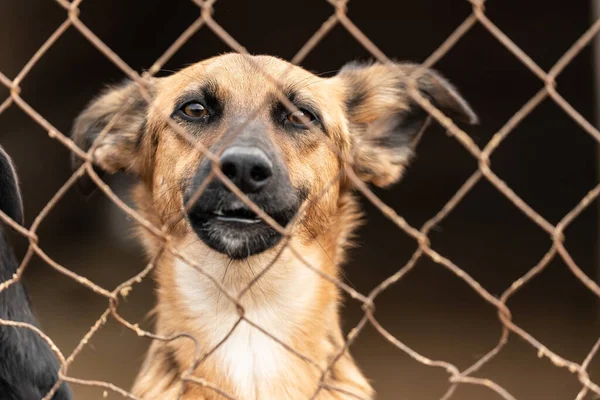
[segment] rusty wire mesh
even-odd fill
[[[345,172],[354,182],[359,191],[389,219],[418,243],[418,248],[405,265],[367,294],[362,294],[335,278],[327,275],[305,261],[306,267],[335,284],[363,306],[364,315],[346,337],[345,344],[322,373],[318,388],[311,398],[316,398],[321,390],[344,391],[326,384],[325,377],[339,358],[351,345],[366,325],[371,324],[384,338],[418,362],[431,367],[444,369],[448,373],[449,387],[442,399],[450,399],[459,384],[480,385],[492,390],[505,399],[515,398],[497,382],[472,376],[503,349],[511,333],[520,337],[538,350],[538,356],[545,358],[557,367],[569,370],[582,385],[575,400],[582,400],[590,391],[600,396],[600,386],[591,380],[587,369],[600,347],[600,338],[582,361],[568,360],[550,349],[512,321],[510,311],[506,305],[507,300],[547,267],[556,256],[562,258],[572,273],[593,293],[600,297],[600,287],[581,270],[564,246],[564,231],[600,194],[600,184],[590,189],[584,198],[554,226],[519,197],[491,168],[490,157],[515,127],[545,99],[550,98],[585,131],[600,143],[600,132],[563,98],[556,88],[555,79],[600,30],[600,20],[595,21],[589,28],[547,72],[542,69],[489,19],[486,14],[483,0],[468,0],[473,11],[423,63],[424,68],[434,66],[477,23],[485,28],[541,81],[541,89],[514,114],[482,149],[467,134],[437,109],[414,88],[418,72],[406,77],[412,97],[460,143],[478,161],[478,168],[439,212],[430,219],[419,229],[412,226],[381,200],[347,168]],[[255,327],[301,359],[315,365],[314,361],[279,340],[245,316],[239,300],[271,266],[266,267],[238,296],[229,293],[223,285],[191,260],[187,259],[172,246],[165,226],[154,226],[126,204],[103,182],[92,167],[94,146],[87,152],[77,147],[69,137],[57,129],[33,108],[20,96],[20,86],[34,66],[68,29],[74,28],[130,78],[144,88],[144,79],[157,73],[168,60],[200,29],[210,29],[237,53],[248,54],[247,50],[213,19],[213,10],[218,0],[192,0],[200,9],[200,15],[156,61],[145,73],[139,74],[96,36],[79,18],[79,7],[83,0],[55,0],[66,12],[67,17],[12,80],[0,71],[0,83],[10,89],[10,95],[0,103],[0,114],[12,106],[20,107],[52,137],[85,162],[65,183],[37,216],[29,229],[23,228],[0,211],[0,218],[29,240],[29,247],[14,278],[0,284],[0,291],[19,280],[33,255],[37,254],[51,267],[107,299],[107,307],[70,355],[63,355],[49,337],[35,327],[24,323],[0,320],[0,324],[35,330],[51,347],[61,362],[60,380],[74,384],[100,387],[134,400],[138,397],[109,382],[78,379],[68,375],[68,368],[110,316],[138,335],[161,341],[196,340],[185,332],[171,337],[163,337],[141,329],[119,315],[119,299],[125,298],[136,285],[154,269],[156,259],[164,252],[169,252],[210,278],[229,300],[239,307],[239,319],[229,334],[243,321]],[[463,371],[449,362],[429,359],[396,338],[379,323],[374,314],[376,299],[384,291],[404,277],[423,256],[451,271],[470,286],[481,298],[495,307],[503,327],[497,345]],[[100,286],[54,261],[38,244],[37,230],[49,213],[78,179],[84,174],[88,175],[112,202],[144,228],[161,240],[162,248],[140,273],[111,290]],[[551,238],[551,247],[537,264],[505,290],[499,298],[495,297],[458,266],[431,247],[428,235],[433,227],[445,219],[479,181],[485,179]],[[296,53],[291,62],[298,65],[336,25],[341,25],[381,63],[391,63],[390,59],[353,23],[346,13],[349,0],[326,0],[332,5],[333,13]],[[220,179],[254,211],[287,239],[292,225],[281,227],[255,205],[228,180],[218,167],[213,169],[211,177]],[[193,369],[217,349],[197,349],[196,359],[191,368],[181,376],[181,384],[196,384],[212,390],[229,399],[235,398],[208,381],[192,376]],[[118,113],[99,136],[104,135],[119,117]],[[201,148],[209,159],[216,161],[216,156]],[[186,135],[174,126],[176,132],[192,142]],[[50,399],[58,384],[44,398]],[[302,256],[290,246],[291,251],[302,260]],[[291,244],[284,238],[285,246]]]

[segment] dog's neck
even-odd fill
[[[199,349],[189,339],[166,343],[154,342],[134,388],[134,394],[144,398],[176,399],[181,388],[178,378],[191,367],[198,350],[201,362],[192,375],[219,387],[237,399],[251,400],[266,399],[309,399],[317,389],[323,372],[344,345],[338,314],[340,294],[335,284],[323,278],[306,264],[332,277],[337,277],[339,257],[336,251],[337,241],[323,237],[304,243],[295,239],[281,253],[279,247],[243,260],[233,260],[209,248],[192,235],[186,235],[172,243],[192,265],[165,252],[157,264],[158,300],[156,311],[156,333],[166,336],[188,333],[196,339]],[[362,398],[370,398],[372,390],[347,352],[335,364],[324,383],[341,388]],[[183,399],[223,399],[210,390],[189,382]],[[317,399],[352,399],[341,392],[322,389]],[[221,286],[217,284],[206,275],[212,276]]]

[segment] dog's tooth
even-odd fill
[[[231,210],[235,210],[239,209],[247,207],[245,206],[247,205],[243,202],[237,199],[236,199],[229,205],[229,209]]]
[[[222,216],[224,215],[223,211],[219,209],[219,210],[214,211],[214,214],[218,216]]]

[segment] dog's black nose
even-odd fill
[[[273,173],[273,166],[271,161],[263,151],[257,147],[233,146],[223,152],[220,159],[220,165],[223,172],[243,193],[255,193],[261,190],[267,185],[271,178]]]

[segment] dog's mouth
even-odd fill
[[[280,233],[242,202],[236,200],[224,206],[210,207],[200,199],[197,204],[187,215],[191,226],[196,235],[209,247],[230,257],[236,259],[246,258],[264,251],[276,245],[282,237]],[[297,211],[297,207],[277,208],[269,207],[263,211],[284,228],[292,219]]]
[[[254,224],[261,223],[262,219],[254,212],[248,208],[244,207],[238,207],[240,208],[228,209],[218,209],[210,213],[215,220],[227,223]]]

